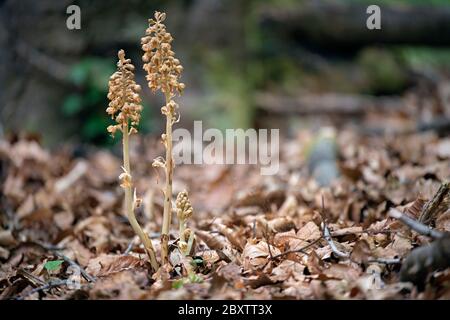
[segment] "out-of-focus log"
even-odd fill
[[[363,118],[368,112],[375,111],[381,112],[400,111],[405,107],[405,102],[399,97],[381,97],[358,95],[348,95],[332,93],[319,95],[315,94],[307,94],[294,97],[262,92],[256,94],[254,98],[256,108],[261,111],[266,112],[272,115],[279,115],[286,118],[290,115],[299,115],[303,116],[314,115],[326,115],[338,117],[348,117]],[[364,125],[360,130],[362,134],[377,135],[382,135],[386,133],[395,134],[409,134],[417,132],[434,131],[439,134],[444,134],[450,132],[450,118],[440,116],[428,121],[419,120],[415,123],[407,123],[403,126],[396,127],[384,126],[383,125],[375,127]]]
[[[381,30],[369,30],[366,26],[366,21],[369,16],[366,12],[368,4],[354,3],[348,3],[337,1],[318,1],[314,0],[301,4],[296,7],[287,9],[269,7],[263,10],[260,17],[262,26],[274,31],[278,36],[285,35],[305,44],[309,43],[323,47],[332,48],[336,50],[362,47],[366,45],[379,43],[392,44],[416,44],[436,46],[450,45],[450,5],[441,5],[437,6],[427,5],[414,6],[402,5],[379,5],[381,9]]]
[[[371,110],[398,110],[402,108],[403,104],[402,99],[395,97],[375,97],[360,95],[348,95],[331,93],[319,95],[315,94],[307,94],[295,97],[285,96],[268,93],[257,93],[255,96],[255,103],[257,108],[273,113],[306,115],[311,114],[322,114],[348,116],[361,116]]]

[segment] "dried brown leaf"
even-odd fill
[[[321,232],[317,225],[314,222],[310,221],[297,232],[297,236],[301,239],[304,240],[313,241],[319,239],[321,236]]]
[[[111,274],[130,269],[133,269],[140,266],[143,266],[143,260],[130,255],[118,255],[106,254],[102,254],[90,260],[86,269],[87,272],[95,276],[102,277],[107,276]]]
[[[244,239],[241,234],[238,233],[229,228],[222,224],[218,223],[215,224],[215,225],[218,231],[227,238],[229,242],[240,250],[243,250],[245,243]]]
[[[305,267],[305,266],[297,262],[290,260],[285,260],[278,265],[278,266],[273,269],[271,274],[270,277],[273,281],[286,281],[288,278],[293,277],[297,280],[304,279],[304,275],[303,274]]]
[[[443,231],[445,231],[450,232],[450,209],[448,210],[437,218],[436,223],[436,229]]]
[[[13,246],[17,244],[17,241],[13,235],[11,230],[0,230],[0,246],[9,247]]]
[[[353,247],[350,257],[352,260],[358,263],[363,263],[367,262],[371,255],[371,252],[369,243],[365,240],[358,240]]]
[[[244,260],[244,269],[253,269],[263,267],[267,262],[270,256],[281,254],[280,250],[264,241],[259,241],[257,244],[252,241],[248,241],[243,251],[242,256]]]
[[[295,228],[295,224],[290,217],[280,217],[269,221],[268,224],[268,228],[273,232],[285,232]]]

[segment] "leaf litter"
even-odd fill
[[[38,142],[25,139],[0,141],[0,173],[1,177],[0,216],[0,299],[7,299],[265,299],[437,299],[450,297],[450,268],[440,260],[436,269],[423,271],[419,254],[416,261],[411,252],[434,243],[436,248],[444,247],[441,255],[446,256],[450,223],[449,199],[444,196],[436,206],[437,210],[429,226],[444,236],[440,239],[429,238],[388,214],[392,208],[417,222],[450,174],[448,139],[440,139],[434,134],[411,134],[390,139],[362,136],[344,129],[337,136],[341,177],[327,187],[321,187],[306,173],[304,148],[310,135],[302,134],[281,145],[281,173],[270,177],[260,176],[256,166],[200,165],[180,165],[175,172],[174,195],[188,185],[194,212],[190,227],[198,237],[191,257],[176,255],[177,230],[171,230],[171,262],[152,274],[144,249],[136,240],[123,212],[122,189],[115,183],[120,170],[120,160],[109,152],[92,150],[85,158],[76,158],[69,146],[52,152],[42,148]],[[141,138],[133,142],[137,192],[145,198],[136,213],[159,253],[159,232],[162,221],[163,199],[160,180],[150,164],[155,152],[151,140]],[[404,278],[406,262],[422,276],[418,280],[411,276]],[[73,287],[73,266],[83,271],[78,276],[78,286]]]

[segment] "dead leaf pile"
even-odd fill
[[[388,216],[389,208],[396,208],[412,219],[418,219],[424,207],[450,175],[449,140],[432,133],[413,133],[387,139],[379,136],[365,136],[344,128],[337,134],[338,160],[341,176],[328,187],[320,188],[308,174],[303,150],[309,135],[301,133],[296,138],[281,144],[280,174],[273,176],[260,176],[257,166],[199,165],[181,165],[175,170],[174,194],[187,187],[195,212],[189,227],[198,235],[193,257],[173,259],[178,261],[151,274],[143,247],[138,244],[122,210],[123,192],[116,180],[121,171],[119,158],[106,151],[90,150],[85,158],[77,158],[68,146],[51,152],[41,147],[38,142],[24,139],[0,142],[0,299],[64,299],[73,298],[106,299],[205,299],[433,299],[450,297],[450,270],[439,270],[430,274],[422,291],[411,283],[399,282],[399,272],[402,262],[414,248],[425,245],[431,241]],[[158,253],[163,201],[160,176],[151,166],[154,144],[142,139],[133,143],[133,152],[137,192],[143,199],[144,205],[137,209],[137,216],[153,240]],[[441,231],[450,231],[450,214],[447,201],[432,226]],[[175,222],[171,236],[171,250],[176,250],[177,232]],[[83,271],[77,276],[79,287],[70,285],[75,275],[74,268]],[[324,235],[327,227],[330,237]]]

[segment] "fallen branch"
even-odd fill
[[[429,245],[420,247],[413,250],[411,252],[405,260],[400,271],[400,280],[404,282],[411,282],[417,285],[420,290],[423,290],[425,281],[427,277],[430,273],[442,268],[446,268],[450,266],[450,234],[435,230],[430,227],[403,214],[399,211],[392,208],[389,212],[390,216],[397,219],[413,230],[420,234],[437,239]]]
[[[400,221],[411,229],[418,233],[422,235],[428,236],[433,238],[436,239],[442,238],[445,234],[430,227],[425,225],[420,222],[409,217],[405,215],[398,210],[394,208],[391,208],[388,215]]]
[[[429,274],[439,269],[444,269],[450,267],[450,235],[445,236],[436,240],[429,245],[417,248],[412,251],[405,260],[400,271],[400,280],[406,282],[411,282],[417,285],[419,289],[423,289],[425,281],[428,275]]]
[[[255,101],[257,108],[276,114],[283,114],[287,115],[291,114],[304,115],[327,114],[346,116],[364,116],[369,110],[383,110],[387,111],[398,110],[403,107],[403,103],[401,99],[397,97],[376,97],[365,95],[349,95],[333,93],[328,93],[319,95],[311,94],[296,96],[284,96],[273,94],[266,92],[260,92],[255,94]]]
[[[432,199],[425,204],[419,217],[418,221],[424,224],[428,225],[434,222],[439,215],[444,212],[449,208],[450,198],[450,183],[442,183],[438,190],[435,194]]]
[[[413,124],[406,124],[394,128],[390,126],[378,126],[374,127],[370,126],[365,126],[359,129],[361,133],[371,135],[383,135],[387,134],[398,135],[407,135],[416,133],[421,132],[433,131],[437,133],[444,133],[450,131],[450,118],[442,117],[441,116],[427,121],[419,121]]]

